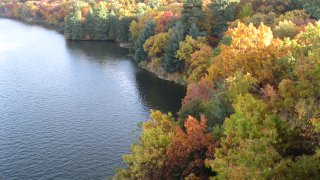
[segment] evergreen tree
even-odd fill
[[[86,16],[85,23],[85,27],[86,33],[89,37],[91,39],[93,38],[95,33],[94,32],[94,22],[93,15],[93,11],[90,7],[90,9]]]
[[[65,27],[65,35],[66,39],[78,40],[82,39],[83,32],[82,31],[82,19],[81,21],[82,15],[79,7],[76,3],[73,7],[73,9],[66,18]]]
[[[201,32],[196,24],[197,23],[193,23],[190,28],[189,31],[189,35],[195,39],[201,36],[205,36],[208,34],[205,32]]]
[[[135,43],[134,50],[135,48],[135,56],[134,56],[136,61],[140,62],[147,59],[147,54],[144,50],[143,46],[147,39],[152,36],[154,35],[154,31],[155,27],[154,23],[150,20],[148,20],[143,30]]]
[[[230,21],[234,20],[234,16],[233,14],[236,6],[239,1],[240,0],[216,0],[212,2],[209,8],[211,12],[211,26],[210,30],[212,34],[216,36],[220,36],[222,35],[221,33],[227,30],[228,26],[227,22]]]
[[[95,9],[93,14],[94,24],[95,24],[94,29],[95,39],[104,40],[108,39],[107,38],[108,32],[107,19],[108,21],[108,11],[104,6],[100,5],[99,5],[97,9]]]
[[[318,0],[300,0],[300,1],[303,5],[303,9],[311,15],[311,17],[318,19],[320,18],[320,1]]]
[[[109,18],[109,19],[108,23],[109,21],[108,27],[109,25],[108,38],[110,39],[114,39],[112,40],[116,39],[118,29],[117,28],[117,22],[118,20],[114,12],[115,11],[111,11]]]
[[[178,18],[170,17],[170,19],[167,26],[167,29],[165,30],[166,32],[170,30],[169,29],[173,28],[175,25],[178,20],[179,22],[179,19]]]
[[[65,21],[64,34],[66,39],[71,39],[71,37],[73,26],[73,18],[71,17],[71,13],[67,16],[66,17]]]
[[[184,30],[181,22],[179,21],[178,21],[173,29],[173,30],[170,36],[167,44],[164,49],[164,57],[163,66],[166,72],[171,73],[177,72],[178,71],[182,69],[184,64],[182,60],[181,62],[176,56],[177,52],[179,49],[179,45],[180,41],[183,41],[184,37]]]
[[[128,42],[130,40],[131,36],[130,29],[130,25],[133,20],[133,18],[131,17],[124,17],[122,18],[117,20],[116,26],[113,27],[116,27],[116,40],[119,42]],[[154,28],[155,28],[153,23],[152,27],[153,26],[150,30],[150,34],[154,35]],[[143,47],[143,44],[142,45]]]
[[[188,33],[190,28],[191,28],[192,24],[197,24],[198,28],[205,16],[205,12],[202,9],[202,1],[200,0],[185,0],[183,4],[183,8],[181,12],[181,20],[184,31],[184,33]]]

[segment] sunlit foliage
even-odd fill
[[[226,34],[231,37],[232,41],[230,46],[222,45],[220,46],[221,50],[220,54],[212,60],[212,63],[209,69],[208,78],[214,81],[233,75],[237,71],[242,70],[243,72],[247,72],[260,81],[260,82],[265,81],[271,82],[274,81],[274,71],[275,67],[274,65],[278,59],[285,55],[286,55],[287,51],[281,47],[282,42],[278,39],[273,39],[273,34],[270,28],[262,24],[256,29],[251,23],[248,27],[240,22],[237,27],[229,30]]]
[[[123,156],[124,160],[128,167],[125,172],[120,172],[128,178],[152,179],[152,177],[157,177],[158,180],[165,177],[166,170],[165,168],[167,147],[170,145],[173,140],[175,126],[174,120],[171,114],[163,114],[159,111],[152,111],[150,116],[150,120],[144,123],[143,126],[141,137],[138,142],[131,146],[131,150],[129,154]]]
[[[165,46],[169,38],[170,34],[167,32],[165,33],[160,33],[153,36],[148,39],[147,40],[143,46],[144,47],[144,51],[147,52],[149,57],[158,57],[163,55],[164,49]]]
[[[202,179],[207,179],[210,175],[214,174],[205,168],[204,162],[206,158],[214,159],[214,154],[215,148],[219,147],[219,141],[213,139],[213,138],[207,129],[206,120],[203,116],[200,121],[190,116],[186,120],[184,124],[185,128],[185,132],[179,127],[175,130],[174,134],[174,138],[172,142],[168,148],[166,153],[168,158],[167,163],[167,172],[170,176],[168,177],[174,177],[175,174],[179,174],[180,176],[185,177],[192,173],[196,176]]]
[[[159,111],[152,111],[150,119],[142,124],[141,137],[132,146],[129,153],[123,156],[126,167],[116,173],[115,179],[206,179],[210,177],[214,179],[320,179],[320,42],[319,1],[309,0],[200,0],[171,1],[161,0],[129,1],[125,0],[95,1],[88,0],[74,1],[69,0],[55,1],[30,1],[6,0],[0,2],[0,14],[7,17],[13,17],[27,21],[43,22],[64,28],[65,38],[71,40],[112,40],[130,43],[132,47],[132,55],[141,67],[149,67],[163,77],[177,76],[188,88],[176,120],[171,114],[164,114]]]

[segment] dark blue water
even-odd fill
[[[0,19],[0,175],[4,180],[19,179],[103,179],[114,174],[114,169],[123,165],[121,156],[129,151],[130,145],[135,136],[134,131],[138,122],[144,121],[148,118],[150,109],[159,109],[165,112],[170,111],[174,112],[179,109],[184,92],[184,88],[159,79],[151,74],[136,67],[135,63],[127,56],[128,51],[111,42],[67,42],[60,33],[37,26],[29,25],[6,19]]]

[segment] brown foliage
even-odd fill
[[[180,173],[184,178],[192,173],[197,176],[201,179],[207,179],[210,175],[210,171],[206,171],[204,163],[206,158],[213,159],[215,149],[219,146],[220,142],[213,139],[212,135],[207,132],[206,118],[202,117],[200,122],[196,119],[190,116],[185,122],[185,131],[178,127],[175,131],[173,141],[167,150],[167,161],[168,177],[172,177],[176,173]]]
[[[204,100],[209,100],[211,96],[212,85],[207,82],[203,79],[199,81],[200,82],[189,84],[187,90],[187,94],[184,99],[183,102],[183,106],[187,105],[188,104],[193,100],[197,99]]]

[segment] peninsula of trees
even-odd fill
[[[23,19],[38,18],[52,24],[65,26],[65,38],[73,40],[112,40],[131,43],[134,59],[142,66],[152,71],[169,77],[187,86],[187,94],[176,119],[170,113],[164,114],[159,111],[152,111],[149,120],[142,124],[141,138],[132,146],[130,153],[122,157],[127,166],[116,173],[114,179],[283,179],[320,179],[320,20],[320,0],[190,0],[180,1],[151,0],[67,1],[6,1],[0,3],[0,13],[5,16]]]

